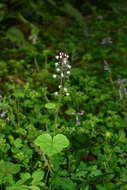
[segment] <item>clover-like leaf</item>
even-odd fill
[[[39,169],[35,171],[34,171],[32,175],[33,181],[32,179],[32,184],[37,185],[38,185],[38,182],[39,184],[42,179],[43,181],[44,175],[44,171],[43,171]]]
[[[64,148],[68,147],[69,143],[69,142],[66,136],[65,136],[61,134],[57,134],[53,139],[53,148],[54,152],[58,153],[62,151]]]
[[[57,107],[56,103],[50,102],[48,103],[46,103],[45,106],[47,109],[56,109],[56,105]]]
[[[7,174],[5,175],[15,174],[19,172],[20,170],[20,165],[12,163],[13,162],[5,161],[1,161],[0,164],[0,173]]]
[[[42,151],[49,156],[53,156],[53,155],[61,152],[64,148],[68,147],[69,143],[69,141],[66,136],[65,136],[62,134],[58,134],[52,138],[49,134],[43,134],[39,136],[38,136],[36,140],[34,141],[35,145],[39,146]]]

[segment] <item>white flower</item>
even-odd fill
[[[28,39],[32,41],[33,44],[36,44],[37,42],[37,40],[38,36],[36,35],[31,35],[31,37],[30,35]]]
[[[57,67],[59,63],[57,62],[58,63],[55,63],[56,68]]]
[[[67,58],[66,57],[62,59],[64,60],[62,60],[64,63],[65,65],[67,62]]]
[[[70,74],[70,71],[67,71],[67,74]]]
[[[55,70],[58,72],[61,70],[58,68]]]
[[[55,78],[58,76],[55,74],[52,75],[54,79]]]
[[[64,74],[62,72],[61,75],[62,79],[64,76]]]
[[[4,110],[0,115],[1,118],[4,118],[5,117],[7,112],[8,112],[8,110]]]
[[[58,95],[58,92],[54,92],[55,95]]]
[[[59,56],[55,56],[56,59],[59,59]]]
[[[62,88],[62,85],[59,85],[58,88]]]
[[[8,117],[5,119],[8,121],[11,119]]]
[[[63,88],[65,89],[63,90],[67,92],[67,88]]]
[[[68,68],[71,69],[71,65],[67,65]]]
[[[66,93],[66,96],[69,96],[70,94],[71,93]]]

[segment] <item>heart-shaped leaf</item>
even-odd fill
[[[39,146],[42,151],[49,156],[51,156],[55,154],[60,153],[64,148],[68,147],[69,143],[69,141],[66,136],[65,136],[62,134],[58,134],[52,138],[49,134],[41,134],[43,135],[38,136],[36,140],[34,141],[35,145]]]
[[[47,109],[56,109],[56,105],[57,106],[55,103],[49,102],[50,103],[46,103],[45,106]]]

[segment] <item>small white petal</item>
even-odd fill
[[[55,56],[56,59],[59,59],[59,56]]]
[[[57,62],[58,63],[55,63],[56,68],[57,67],[59,63]]]
[[[65,88],[64,87],[64,91],[67,91],[69,89]]]
[[[58,92],[54,92],[55,95],[58,95]]]
[[[59,85],[58,88],[62,88],[62,85]]]
[[[70,94],[71,93],[66,93],[66,96],[69,96]]]
[[[67,58],[66,57],[61,60],[66,64],[67,62]]]
[[[58,68],[55,70],[58,72],[61,70]]]
[[[52,75],[54,79],[55,78],[58,76],[55,74]]]
[[[62,72],[61,75],[62,79],[64,76],[64,74]]]
[[[71,69],[71,65],[68,65],[68,68]]]
[[[70,74],[70,71],[67,71],[67,74]]]

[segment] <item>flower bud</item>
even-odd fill
[[[55,70],[58,72],[61,70],[58,68]]]
[[[64,87],[64,91],[67,91],[69,89],[65,88]]]
[[[59,59],[59,56],[55,56],[56,59]]]
[[[70,73],[70,71],[67,71],[68,76]]]
[[[55,78],[58,76],[55,74],[52,75],[54,79]]]
[[[64,76],[64,74],[62,72],[61,75],[62,79]]]
[[[55,95],[58,95],[58,92],[54,92]]]

